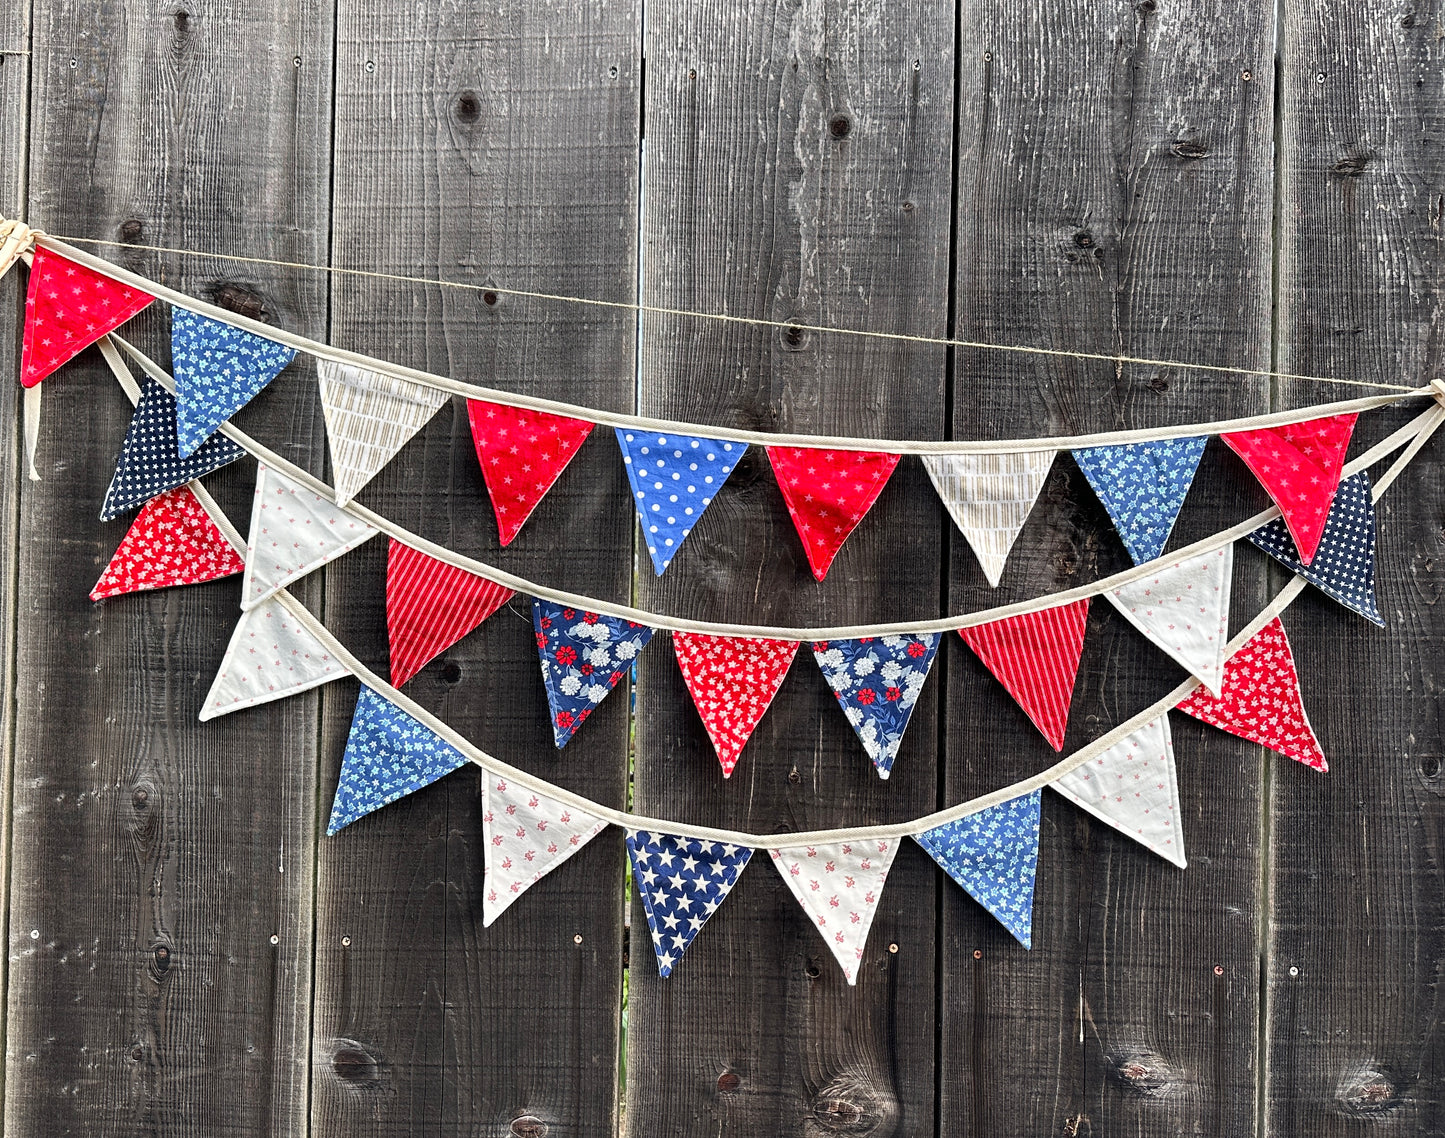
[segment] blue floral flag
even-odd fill
[[[617,435],[643,533],[657,576],[662,574],[681,545],[747,449],[745,444],[690,435],[665,435],[633,429],[616,428]]]
[[[1031,920],[1039,844],[1041,791],[1035,791],[918,834],[915,839],[959,885],[996,917],[1025,948],[1031,947]]]
[[[1301,562],[1297,547],[1283,519],[1276,519],[1249,534],[1248,539],[1341,604],[1381,626],[1386,623],[1378,611],[1375,595],[1375,514],[1369,476],[1363,472],[1340,481],[1314,559],[1308,567]]]
[[[419,721],[363,685],[344,752],[338,786],[327,831],[330,836],[365,815],[420,789],[468,763],[467,757]]]
[[[581,724],[628,672],[638,652],[652,638],[653,628],[621,619],[584,611],[533,598],[534,629],[557,748],[564,747]]]
[[[1208,438],[1201,436],[1075,450],[1071,453],[1110,516],[1135,565],[1160,557],[1191,485]]]
[[[751,848],[647,831],[628,831],[626,842],[633,869],[633,877],[642,900],[661,976],[666,978],[705,923],[733,887],[752,854]]]
[[[143,378],[141,397],[127,432],[100,515],[101,520],[110,520],[164,492],[182,485],[244,457],[245,450],[225,436],[214,436],[184,460],[178,452],[176,440],[177,406],[175,398],[155,381]]]
[[[937,652],[940,634],[906,634],[893,636],[819,642],[813,644],[814,657],[882,780],[888,778],[909,720]]]
[[[172,309],[172,364],[179,404],[177,439],[179,453],[185,458],[195,452],[214,431],[262,390],[296,355],[291,347],[178,307]]]

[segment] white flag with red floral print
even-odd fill
[[[606,822],[574,807],[490,773],[483,778],[484,872],[483,895],[483,925],[490,926],[523,892],[574,854],[607,826]]]
[[[886,877],[897,851],[898,839],[869,839],[771,849],[769,853],[780,874],[834,954],[850,986],[855,985],[866,940],[876,913]]]

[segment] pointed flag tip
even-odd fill
[[[881,778],[886,779],[898,754],[908,723],[935,659],[941,633],[905,634],[890,636],[816,642],[812,648],[815,661]]]
[[[819,582],[823,581],[843,544],[875,503],[901,457],[890,453],[779,446],[765,448],[777,481],[804,548],[812,573]]]
[[[615,428],[643,537],[657,576],[661,576],[748,448],[745,444],[699,436],[661,434],[622,427]]]

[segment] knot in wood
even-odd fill
[[[255,320],[269,322],[269,314],[262,294],[257,288],[244,282],[221,280],[213,283],[208,290],[210,301],[217,306]]]
[[[1145,1097],[1156,1098],[1168,1095],[1178,1086],[1178,1080],[1161,1055],[1149,1051],[1135,1050],[1115,1056],[1110,1071],[1119,1084],[1136,1094]]]
[[[739,1075],[731,1071],[726,1071],[717,1078],[717,1089],[720,1094],[734,1094],[740,1089],[742,1081]]]
[[[118,239],[122,242],[128,244],[134,244],[142,242],[145,236],[144,223],[141,219],[132,218],[124,221],[118,228]]]
[[[171,947],[165,943],[158,943],[153,945],[148,963],[148,970],[153,981],[159,984],[166,979],[174,964],[174,957]]]
[[[892,1134],[898,1118],[898,1103],[887,1090],[879,1087],[866,1077],[855,1074],[846,1074],[836,1078],[819,1090],[814,1099],[814,1106],[805,1123],[805,1133],[811,1138],[840,1134],[865,1135],[879,1131]]]
[[[1359,1117],[1379,1116],[1395,1110],[1400,1104],[1400,1099],[1394,1082],[1388,1075],[1370,1066],[1364,1066],[1345,1073],[1341,1080],[1336,1096],[1342,1111],[1348,1115]]]
[[[548,1123],[532,1114],[524,1114],[512,1120],[509,1132],[515,1138],[545,1138],[549,1131]]]
[[[340,1039],[335,1042],[332,1058],[332,1068],[337,1077],[349,1085],[362,1089],[374,1087],[382,1081],[382,1060],[364,1045],[354,1040]]]
[[[458,97],[454,106],[454,113],[459,121],[466,124],[472,124],[477,122],[481,115],[481,103],[476,91],[467,90],[462,92]]]
[[[1173,155],[1182,160],[1199,160],[1207,157],[1209,152],[1205,145],[1196,141],[1188,140],[1176,140],[1170,148]]]
[[[829,134],[836,139],[844,139],[851,135],[852,123],[850,116],[845,113],[837,113],[829,120],[828,127]]]
[[[1359,178],[1363,173],[1374,155],[1367,153],[1356,155],[1348,155],[1338,160],[1332,167],[1332,172],[1336,175],[1343,178]]]

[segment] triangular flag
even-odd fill
[[[653,635],[653,628],[619,618],[587,612],[534,597],[533,602],[534,627],[557,748],[563,748],[578,728],[630,669],[637,654]]]
[[[867,936],[875,917],[885,880],[898,848],[897,840],[867,838],[825,844],[782,847],[769,850],[775,866],[834,954],[850,986],[855,985]]]
[[[920,833],[915,839],[956,882],[995,917],[1026,949],[1031,947],[1032,910],[1039,846],[1040,794],[1038,790]]]
[[[297,353],[290,347],[223,322],[175,306],[172,311],[172,364],[179,407],[177,442],[181,457],[191,456],[220,425],[243,407],[289,364]]]
[[[317,361],[319,387],[333,470],[333,477],[338,503],[345,506],[435,414],[449,397],[448,393],[410,380],[322,358]]]
[[[1160,569],[1153,574],[1103,593],[1122,615],[1153,643],[1214,692],[1219,692],[1223,674],[1232,579],[1233,543]]]
[[[1167,715],[1162,715],[1050,785],[1062,796],[1181,868],[1186,866],[1174,753]]]
[[[985,454],[925,455],[921,460],[946,509],[971,546],[990,585],[997,587],[1007,558],[1049,474],[1056,451]]]
[[[35,386],[84,349],[137,314],[155,299],[150,295],[37,245],[34,251],[28,283],[20,380],[25,388]]]
[[[386,587],[387,622],[391,683],[400,687],[427,663],[478,626],[515,595],[515,591],[475,574],[431,557],[393,538],[389,546]]]
[[[277,471],[259,463],[240,605],[245,609],[257,604],[281,588],[364,543],[380,531]]]
[[[929,633],[818,642],[812,646],[816,662],[882,779],[888,778],[909,720],[937,652],[940,634]]]
[[[735,768],[740,753],[780,687],[799,647],[797,642],[762,638],[717,636],[674,631],[672,638],[680,670],[717,754],[725,778],[729,777]]]
[[[1336,601],[1383,627],[1385,621],[1378,611],[1375,596],[1375,512],[1368,474],[1361,472],[1340,482],[1314,558],[1307,567],[1301,560],[1297,548],[1282,520],[1277,519],[1250,533],[1247,538],[1258,547],[1276,558]]]
[[[1073,450],[1073,457],[1109,514],[1135,565],[1161,556],[1195,475],[1207,442],[1207,435]]]
[[[519,896],[548,873],[557,868],[606,827],[607,823],[580,809],[565,804],[549,796],[509,782],[506,778],[489,774],[483,778],[484,862],[483,925],[488,928]]]
[[[888,453],[792,447],[770,447],[766,450],[788,509],[802,542],[815,579],[823,580],[842,545],[875,502],[901,457]]]
[[[1087,598],[1069,604],[1027,613],[960,630],[960,635],[990,671],[1002,683],[1057,752],[1062,749],[1074,685],[1082,649],[1089,602]]]
[[[615,428],[646,545],[654,565],[656,575],[660,576],[748,447],[744,444],[698,436],[652,433],[634,429]]]
[[[1216,698],[1201,687],[1176,706],[1178,710],[1235,735],[1257,743],[1318,770],[1327,771],[1327,762],[1303,707],[1297,671],[1281,620],[1277,616],[1227,659],[1221,694]]]
[[[1241,457],[1278,506],[1304,565],[1311,564],[1322,536],[1341,473],[1357,414],[1346,414],[1277,427],[1224,434],[1220,438]]]
[[[292,695],[351,674],[278,599],[274,598],[243,613],[236,627],[198,719],[202,721]]]
[[[753,853],[750,848],[687,837],[647,831],[628,831],[626,842],[633,869],[633,880],[643,904],[661,976],[667,978],[701,928],[731,890]]]
[[[94,601],[121,594],[210,581],[244,571],[244,562],[188,486],[167,491],[149,500],[129,529],[89,597]]]
[[[327,831],[329,837],[361,817],[414,792],[469,763],[467,757],[420,721],[364,685],[360,691],[345,751]]]
[[[247,452],[224,435],[215,435],[190,457],[182,459],[176,448],[176,402],[173,396],[148,377],[141,380],[141,396],[128,429],[100,515],[101,520],[110,520],[165,491],[185,484],[241,458]]]
[[[468,400],[468,416],[477,456],[496,516],[501,546],[508,545],[580,448],[594,426],[592,422],[477,400]]]

